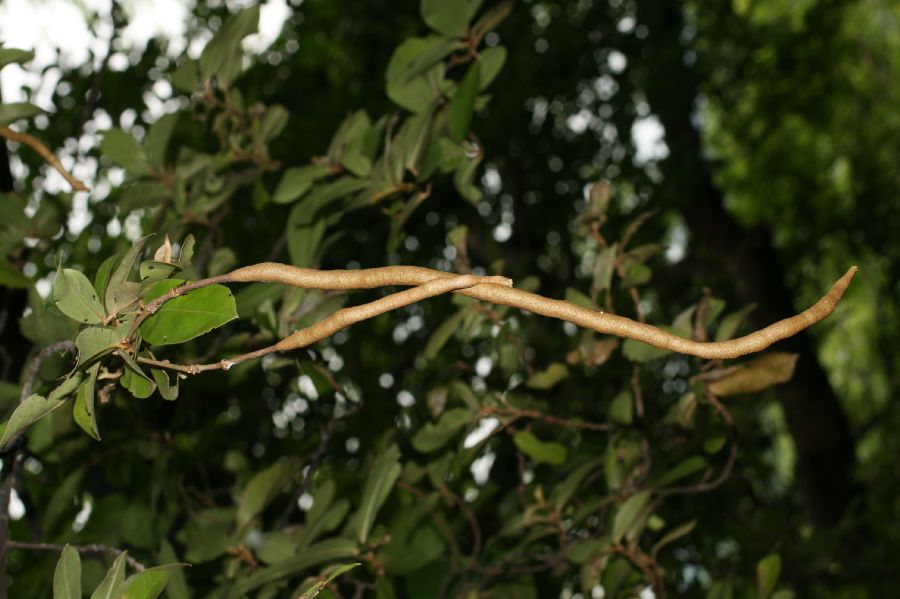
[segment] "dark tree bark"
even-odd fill
[[[753,314],[754,326],[764,326],[796,313],[792,295],[786,285],[784,270],[766,229],[749,230],[741,226],[724,207],[723,194],[714,184],[709,165],[703,158],[702,140],[691,119],[698,90],[696,74],[683,63],[684,49],[680,40],[683,25],[680,3],[646,1],[641,3],[639,21],[650,29],[643,50],[643,82],[651,107],[664,126],[670,155],[661,165],[665,180],[665,202],[681,210],[704,258],[716,262],[734,283],[736,292],[742,301],[759,303]],[[797,450],[797,475],[814,519],[821,524],[833,524],[844,514],[856,490],[853,473],[855,464],[854,442],[846,416],[819,362],[810,335],[803,333],[779,344],[778,349],[800,354],[792,381],[776,388]]]

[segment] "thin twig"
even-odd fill
[[[20,402],[28,398],[32,393],[35,382],[41,367],[48,358],[58,353],[69,352],[74,352],[76,348],[75,343],[70,340],[64,340],[42,348],[34,357],[31,362],[22,385],[20,396]]]
[[[65,545],[57,544],[10,541],[6,545],[12,549],[52,552],[60,552],[64,549]],[[85,554],[98,553],[105,553],[117,556],[126,551],[121,549],[103,544],[89,544],[85,545],[69,545],[79,553]],[[133,569],[139,572],[146,570],[146,566],[126,553],[125,560],[128,565]]]
[[[614,430],[616,427],[606,423],[595,423],[565,419],[546,414],[537,410],[529,410],[506,406],[501,407],[493,406],[480,409],[478,414],[479,418],[494,416],[507,417],[510,419],[506,424],[510,424],[514,421],[522,418],[526,418],[540,420],[549,424],[565,428],[570,428],[590,430],[605,432]]]
[[[30,147],[35,151],[51,166],[59,172],[75,191],[90,191],[86,184],[76,178],[68,172],[56,156],[38,139],[28,134],[17,132],[5,126],[0,126],[0,137],[5,137],[11,141],[24,144]]]

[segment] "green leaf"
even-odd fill
[[[125,593],[122,595],[122,599],[155,599],[160,596],[167,584],[171,575],[175,570],[188,566],[188,564],[169,564],[166,565],[150,568],[128,578],[125,583],[126,587]]]
[[[357,541],[361,544],[366,542],[378,512],[386,500],[401,472],[400,452],[396,445],[392,445],[375,459],[370,469],[362,491],[360,505],[349,525],[351,531],[355,533]]]
[[[454,187],[463,198],[473,204],[479,201],[482,197],[481,190],[473,183],[477,168],[481,161],[483,156],[482,152],[478,152],[472,157],[467,157],[459,163],[454,174]]]
[[[730,313],[723,318],[719,326],[715,336],[715,341],[722,341],[731,339],[734,336],[738,329],[744,322],[749,314],[756,308],[756,304],[751,304],[735,312]]]
[[[302,204],[298,204],[292,210],[289,216],[287,226],[288,247],[291,264],[300,267],[314,267],[318,250],[325,232],[326,222],[321,219],[312,224],[298,223],[298,221],[305,221],[306,217]]]
[[[0,103],[0,126],[5,126],[19,119],[28,118],[44,113],[44,110],[37,106],[30,103],[12,103],[4,104]]]
[[[268,142],[278,137],[287,125],[289,121],[290,113],[285,107],[279,104],[275,104],[268,107],[260,123],[258,135],[259,140],[263,142]]]
[[[793,376],[799,354],[776,352],[770,352],[761,355],[745,363],[725,369],[723,376],[707,383],[707,388],[712,394],[721,397],[759,392],[776,385],[790,381]]]
[[[437,37],[410,38],[397,47],[389,62],[386,73],[386,89],[388,97],[398,105],[416,114],[426,109],[441,95],[440,83],[443,79],[444,67],[443,63],[437,63],[422,74],[410,77],[410,73],[419,58],[437,44],[442,44],[447,40]]]
[[[53,581],[53,599],[81,599],[82,595],[81,588],[81,561],[77,550],[67,544],[63,549],[61,556],[56,566]]]
[[[0,69],[10,64],[21,64],[29,61],[34,58],[34,52],[13,48],[4,48],[0,47]]]
[[[175,126],[179,117],[179,112],[163,115],[151,126],[147,135],[146,150],[146,155],[149,163],[159,170],[163,169],[165,162],[166,152]]]
[[[565,364],[559,363],[551,363],[545,370],[537,372],[529,378],[526,384],[529,388],[543,390],[549,389],[569,377],[569,371]]]
[[[105,295],[105,305],[109,314],[116,314],[137,300],[140,292],[140,284],[128,281],[129,276],[149,236],[145,236],[134,243],[113,271],[110,276]]]
[[[411,442],[414,448],[421,453],[431,453],[441,448],[458,433],[458,431],[474,420],[474,415],[469,409],[457,408],[445,411],[436,423],[427,423],[412,437]]]
[[[707,460],[701,456],[691,456],[678,463],[678,464],[661,475],[661,476],[654,481],[657,486],[665,486],[675,482],[702,470],[706,468],[708,464]]]
[[[579,466],[566,476],[566,478],[555,487],[551,494],[551,499],[557,508],[562,508],[569,502],[585,478],[590,474],[602,468],[605,461],[605,456],[594,458]]]
[[[185,56],[180,65],[170,72],[170,78],[174,87],[185,92],[192,93],[198,86],[199,82],[198,61],[192,59]]]
[[[307,548],[295,556],[276,565],[259,569],[251,574],[244,576],[237,581],[228,583],[222,594],[228,599],[235,599],[245,596],[251,591],[271,582],[280,580],[297,574],[315,566],[333,561],[356,557],[359,552],[355,541],[335,538],[318,543]]]
[[[455,333],[459,330],[460,326],[466,317],[471,311],[467,309],[462,309],[444,321],[432,334],[427,343],[424,350],[424,357],[428,360],[432,360],[437,357],[443,347]]]
[[[316,597],[334,580],[339,576],[351,570],[362,564],[357,562],[343,565],[335,567],[326,577],[317,581],[303,592],[297,599],[312,599]]]
[[[474,112],[475,102],[480,86],[480,77],[481,67],[480,63],[476,62],[471,65],[450,104],[448,116],[448,128],[451,139],[462,141],[468,132]]]
[[[617,424],[629,426],[633,420],[633,399],[630,391],[626,389],[617,394],[611,403],[609,413],[610,421]]]
[[[18,270],[11,265],[5,258],[0,257],[0,286],[11,288],[26,289],[32,286],[32,280],[25,276]],[[1,202],[4,198],[0,198]]]
[[[144,340],[154,346],[182,343],[199,336],[236,318],[237,314],[234,298],[230,290],[222,285],[210,285],[189,292],[164,303],[157,312],[140,325]]]
[[[642,531],[649,513],[647,509],[650,505],[650,491],[642,491],[630,497],[620,506],[613,519],[612,532],[612,541],[617,544],[626,538],[633,539],[637,538]]]
[[[125,367],[123,375],[120,380],[120,384],[131,392],[133,396],[139,399],[144,399],[150,397],[156,389],[156,384],[143,371],[131,355],[126,351],[117,351],[116,355],[125,361]]]
[[[54,284],[54,299],[56,305],[62,313],[79,322],[97,324],[103,321],[106,315],[95,289],[85,275],[73,269],[63,269],[60,264]]]
[[[101,364],[97,363],[88,370],[88,376],[81,384],[78,389],[76,395],[76,399],[73,408],[73,418],[78,425],[89,435],[96,440],[100,441],[100,437],[97,426],[94,398],[95,388],[97,378]]]
[[[482,91],[487,88],[500,72],[506,60],[507,52],[503,46],[497,46],[487,49],[480,53],[478,60],[481,65],[480,80],[479,79],[480,87]]]
[[[137,175],[145,175],[149,173],[148,159],[143,149],[131,135],[118,128],[112,128],[104,133],[100,146],[101,153],[114,163],[122,167],[131,173]]]
[[[696,519],[687,522],[671,530],[658,541],[654,546],[652,550],[652,554],[655,554],[665,546],[689,534],[696,526],[697,522]]]
[[[111,274],[112,270],[119,260],[119,255],[113,255],[108,257],[102,262],[95,275],[94,288],[99,298],[104,298]]]
[[[76,348],[78,352],[78,362],[79,366],[83,366],[112,351],[123,341],[123,333],[120,329],[115,329],[99,326],[85,328],[79,332],[75,340]]]
[[[281,460],[253,476],[249,481],[239,497],[237,505],[236,520],[238,529],[242,528],[265,509],[265,508],[279,493],[296,469],[296,464],[289,460]]]
[[[529,431],[520,431],[514,435],[513,440],[517,448],[536,462],[557,465],[561,464],[566,460],[567,452],[565,446],[555,442],[546,442],[542,441]]]
[[[179,392],[179,380],[176,375],[174,384],[170,383],[170,378],[168,373],[162,369],[152,368],[151,373],[153,379],[162,397],[166,400],[171,401],[177,399]]]
[[[427,25],[441,34],[452,37],[461,37],[466,34],[468,27],[469,9],[467,0],[422,0],[420,7],[422,18]]]
[[[259,19],[260,9],[258,4],[229,17],[221,28],[204,48],[199,61],[201,79],[208,80],[215,77],[222,88],[228,88],[241,71],[241,41],[246,37],[257,32]]]
[[[0,447],[4,446],[13,437],[36,421],[63,405],[66,397],[77,389],[82,379],[81,374],[76,374],[64,381],[46,397],[34,394],[27,398],[18,405],[11,415],[0,439]]]
[[[757,564],[756,570],[757,578],[757,599],[768,599],[774,591],[779,579],[782,564],[780,556],[774,553],[761,559]]]
[[[316,181],[326,176],[330,169],[330,165],[307,165],[307,166],[291,168],[284,173],[272,197],[272,201],[277,204],[282,204],[291,202],[303,196],[312,186]]]
[[[90,599],[120,599],[125,589],[125,571],[127,552],[123,551],[116,558],[103,579],[100,584],[91,595]]]

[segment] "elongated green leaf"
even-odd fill
[[[778,554],[774,553],[761,559],[757,565],[757,599],[768,599],[774,591],[779,579],[781,568],[781,559]]]
[[[459,329],[461,324],[471,310],[465,309],[461,309],[455,314],[444,321],[435,331],[428,340],[424,350],[424,358],[431,360],[438,356],[439,352],[449,340]]]
[[[46,397],[35,394],[27,398],[18,405],[10,417],[0,439],[0,446],[4,446],[12,437],[29,426],[36,421],[63,405],[67,396],[77,390],[82,378],[80,374],[76,374],[64,381]]]
[[[414,448],[421,453],[430,453],[441,448],[463,428],[474,420],[474,413],[467,409],[457,408],[445,411],[436,423],[427,423],[412,437],[411,442]]]
[[[118,128],[112,128],[104,133],[100,146],[101,152],[114,163],[124,168],[135,175],[146,175],[149,171],[148,159],[143,149],[131,135]]]
[[[203,50],[199,63],[201,77],[205,80],[215,77],[221,87],[227,89],[241,71],[241,41],[247,36],[257,32],[259,19],[260,9],[259,5],[255,5],[230,17]]]
[[[475,61],[469,68],[450,105],[448,119],[448,128],[451,138],[457,141],[462,141],[468,133],[474,110],[476,98],[480,87],[481,64]]]
[[[756,308],[756,304],[751,304],[743,308],[727,315],[722,319],[715,336],[715,341],[724,341],[732,338],[751,312]]]
[[[12,103],[4,104],[0,103],[0,125],[7,125],[19,119],[32,117],[43,113],[45,111],[37,106],[30,103]]]
[[[99,362],[88,369],[88,377],[82,382],[77,391],[76,398],[73,408],[73,418],[78,425],[89,435],[96,440],[101,440],[97,426],[96,415],[94,401],[95,386],[100,366]]]
[[[283,175],[272,197],[273,203],[282,204],[292,202],[303,196],[312,186],[316,181],[326,176],[331,168],[327,165],[308,165],[303,167],[289,168]]]
[[[90,599],[120,599],[125,589],[125,571],[127,552],[122,551],[116,558],[112,565],[107,572],[100,584],[91,595]]]
[[[360,504],[350,523],[350,529],[354,532],[359,543],[366,543],[378,512],[386,500],[402,470],[400,463],[400,450],[393,444],[374,461],[369,472],[362,492]]]
[[[592,459],[575,469],[560,483],[554,488],[551,494],[551,499],[557,508],[561,508],[569,502],[581,484],[588,475],[602,468],[605,461],[605,456],[601,456]]]
[[[224,589],[222,594],[228,599],[234,599],[245,596],[251,591],[271,582],[292,576],[309,568],[334,561],[356,557],[359,553],[356,542],[348,539],[330,539],[320,543],[314,544],[295,556],[276,565],[260,569],[234,583],[229,583]]]
[[[507,52],[503,46],[497,46],[487,49],[480,53],[479,62],[481,64],[480,81],[480,88],[482,91],[487,88],[500,72],[506,60]]]
[[[118,255],[113,255],[108,257],[102,262],[95,275],[94,288],[97,294],[98,298],[105,298],[106,291],[114,266],[118,263],[119,257]]]
[[[422,18],[426,24],[436,31],[446,36],[459,37],[464,36],[468,28],[469,8],[467,0],[422,0],[420,5]]]
[[[339,576],[351,570],[362,564],[356,563],[346,564],[336,567],[324,578],[317,581],[301,594],[297,599],[312,599],[316,597],[334,580]]]
[[[541,440],[529,431],[519,431],[513,438],[515,444],[519,450],[537,462],[557,465],[561,464],[566,460],[567,452],[565,446],[555,442],[546,442]]]
[[[161,595],[166,586],[173,571],[188,566],[188,564],[169,564],[166,565],[150,568],[128,578],[125,583],[126,589],[121,599],[155,599]]]
[[[633,420],[633,399],[630,391],[626,389],[615,396],[611,403],[609,413],[610,421],[617,424],[626,425],[630,425]]]
[[[543,390],[549,389],[569,377],[569,370],[563,363],[553,363],[544,370],[536,373],[529,378],[526,384],[529,388]]]
[[[34,52],[13,48],[0,48],[0,69],[1,69],[9,64],[19,64],[30,61],[34,58]]]
[[[291,211],[286,228],[289,254],[292,264],[299,267],[315,267],[317,253],[325,232],[326,224],[324,219],[320,219],[311,224],[306,223],[307,219],[302,202],[297,204]]]
[[[140,284],[127,280],[149,236],[145,236],[134,243],[110,275],[105,296],[105,306],[110,314],[117,313],[137,300],[140,292]]]
[[[165,160],[167,148],[179,116],[178,112],[162,116],[151,126],[147,135],[146,149],[146,153],[149,163],[157,169],[162,169],[165,165]]]
[[[696,526],[697,520],[695,519],[682,524],[672,529],[655,544],[651,553],[656,553],[665,546],[689,534]]]
[[[55,570],[53,582],[53,599],[81,599],[81,562],[80,557],[77,551],[67,544],[64,548]]]
[[[706,468],[708,464],[707,460],[701,456],[691,456],[678,463],[678,464],[664,473],[657,479],[655,480],[655,484],[659,486],[665,486],[689,476]]]
[[[72,269],[64,269],[60,266],[57,271],[57,275],[54,284],[54,300],[56,305],[62,313],[79,322],[96,324],[102,322],[105,317],[105,311],[97,295],[96,291],[84,274]]]
[[[142,324],[141,329],[144,340],[153,345],[164,345],[181,343],[199,336],[236,318],[237,314],[234,298],[230,290],[222,285],[210,285],[190,292],[166,302],[159,310]]]
[[[643,528],[649,514],[646,509],[650,504],[651,495],[649,491],[642,491],[630,497],[620,506],[613,519],[612,534],[612,541],[618,543],[627,537],[633,538],[639,535]]]
[[[251,478],[242,492],[238,501],[236,516],[236,522],[239,530],[265,509],[268,504],[274,499],[296,469],[296,464],[289,460],[282,460],[260,472]]]

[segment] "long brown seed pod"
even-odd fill
[[[449,292],[456,292],[480,300],[519,308],[537,314],[566,321],[601,333],[637,340],[659,348],[708,359],[730,359],[760,351],[813,325],[832,313],[858,270],[852,266],[817,303],[800,313],[742,337],[726,341],[702,342],[680,337],[656,327],[617,315],[585,308],[565,301],[552,299],[512,287],[510,280],[504,277],[482,277],[456,274],[415,266],[394,266],[355,270],[314,270],[277,263],[261,263],[237,269],[229,273],[185,284],[148,303],[135,321],[135,327],[169,300],[192,290],[216,283],[259,282],[278,283],[302,288],[332,290],[368,289],[392,285],[411,286],[411,288],[363,305],[340,310],[322,321],[299,331],[271,346],[219,362],[201,365],[179,365],[147,358],[138,358],[142,363],[193,374],[206,370],[227,369],[235,364],[275,352],[302,348],[321,340],[350,325],[415,302]]]
[[[854,265],[840,278],[824,296],[811,307],[796,315],[739,338],[717,342],[700,342],[677,336],[653,326],[620,316],[579,306],[566,301],[551,299],[519,289],[489,284],[481,284],[457,292],[476,299],[515,307],[548,317],[560,319],[597,332],[640,341],[659,348],[708,359],[730,359],[760,351],[779,341],[792,336],[820,321],[832,313],[858,269]],[[357,270],[340,270],[322,271],[300,268],[278,263],[262,263],[237,269],[224,277],[233,282],[275,282],[299,287],[340,290],[378,287],[388,285],[418,285],[438,277],[454,277],[454,274],[420,267],[396,266]]]

